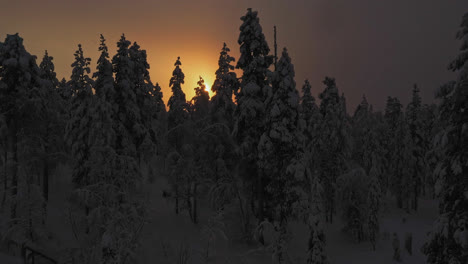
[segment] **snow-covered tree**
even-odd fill
[[[301,109],[301,119],[304,120],[304,134],[306,137],[306,142],[308,142],[306,149],[310,150],[315,147],[317,139],[318,133],[317,135],[318,126],[320,119],[318,108],[314,97],[311,93],[311,86],[308,80],[306,80],[302,88]]]
[[[335,209],[335,197],[336,191],[335,185],[337,177],[345,171],[347,165],[346,162],[349,155],[348,123],[344,106],[344,101],[339,95],[337,86],[334,78],[326,77],[323,82],[326,87],[319,97],[321,100],[319,111],[321,116],[321,121],[319,126],[320,136],[317,148],[320,153],[319,168],[320,175],[325,191],[324,195],[326,219],[332,222]]]
[[[295,77],[294,67],[288,54],[285,48],[277,65],[277,69],[272,76],[272,91],[269,95],[266,101],[266,108],[264,130],[258,145],[258,165],[262,175],[268,176],[265,195],[269,200],[264,202],[267,209],[265,213],[268,218],[277,221],[280,225],[280,238],[284,238],[288,221],[292,214],[293,204],[299,199],[298,194],[295,190],[299,180],[296,176],[302,149],[302,136],[299,129],[299,96],[295,86],[294,75]],[[277,252],[279,262],[283,261],[282,253],[283,247]],[[279,245],[285,242],[280,240]]]
[[[119,155],[125,155],[130,157],[137,158],[137,147],[136,137],[139,137],[142,133],[141,114],[137,102],[134,80],[134,62],[130,59],[129,50],[130,43],[123,34],[117,44],[118,49],[117,52],[112,59],[113,70],[115,74],[115,94],[114,99],[116,111],[114,116],[117,136],[116,146],[116,150]]]
[[[368,191],[367,203],[368,205],[368,214],[367,225],[369,237],[371,243],[374,251],[376,250],[376,244],[378,235],[380,228],[380,222],[381,200],[382,195],[376,167],[372,167],[370,171],[369,178],[370,176]]]
[[[90,70],[89,66],[91,59],[84,56],[81,44],[78,44],[78,50],[74,53],[75,60],[72,64],[72,74],[70,78],[69,84],[73,92],[70,113],[71,117],[67,124],[65,136],[70,147],[73,161],[73,165],[72,180],[75,188],[80,188],[88,185],[92,183],[91,177],[90,179],[88,162],[91,156],[90,131],[89,129],[92,125],[93,114],[92,110],[94,102],[92,88],[94,84],[93,80],[89,76]],[[86,217],[89,213],[89,206],[85,204],[85,211]]]
[[[269,55],[270,50],[260,25],[257,11],[253,11],[249,8],[246,15],[241,17],[242,23],[238,40],[241,55],[235,67],[243,71],[240,91],[237,95],[237,105],[235,117],[236,121],[233,132],[240,147],[240,150],[244,159],[242,162],[248,166],[243,166],[245,170],[245,180],[246,184],[252,186],[247,188],[253,190],[250,199],[256,202],[255,214],[260,221],[264,219],[264,176],[257,167],[257,146],[263,132],[263,128],[265,121],[265,106],[264,102],[266,98],[271,92],[271,88],[268,84],[268,80],[269,68],[273,62],[273,56]]]
[[[458,78],[449,89],[443,98],[440,108],[440,115],[447,119],[448,125],[437,137],[436,143],[440,145],[443,152],[443,156],[434,172],[437,178],[438,194],[441,200],[440,215],[434,226],[430,240],[425,244],[424,252],[427,256],[428,263],[455,263],[459,264],[468,262],[468,184],[467,179],[468,165],[468,132],[466,128],[468,124],[468,85],[468,12],[462,17],[461,29],[457,32],[457,37],[462,43],[460,55],[450,64],[449,69],[458,73]]]
[[[401,116],[398,122],[398,126],[395,132],[395,136],[397,140],[394,141],[394,146],[392,159],[392,171],[393,177],[391,180],[391,184],[393,188],[393,191],[397,199],[397,205],[399,208],[403,208],[407,211],[409,211],[411,207],[410,202],[415,183],[413,179],[415,164],[414,166],[415,161],[412,150],[412,142],[409,130],[408,125],[405,121],[404,116]]]
[[[174,64],[175,68],[169,84],[172,90],[172,94],[168,101],[169,110],[168,111],[168,140],[173,153],[169,157],[179,157],[172,161],[177,162],[182,155],[183,147],[185,143],[185,135],[187,132],[184,126],[189,117],[189,105],[186,100],[186,96],[182,89],[181,85],[184,84],[184,80],[185,76],[180,67],[182,65],[179,56]],[[179,211],[179,197],[181,193],[178,186],[182,184],[182,176],[173,169],[180,169],[182,168],[173,167],[171,179],[173,190],[174,188],[175,208],[176,215]]]
[[[171,129],[183,123],[187,120],[188,116],[188,105],[186,100],[186,96],[181,87],[184,82],[185,75],[180,67],[182,64],[179,56],[174,65],[175,67],[169,85],[172,90],[172,94],[168,101],[168,105],[169,109],[168,114],[168,128]]]
[[[60,95],[65,104],[65,111],[68,111],[68,104],[72,96],[72,92],[68,84],[68,81],[64,78],[62,78],[59,83],[58,86],[58,92]]]
[[[385,149],[387,150],[386,159],[385,170],[387,174],[387,186],[389,186],[396,198],[398,208],[404,208],[409,211],[409,200],[412,190],[413,192],[411,177],[412,179],[412,171],[414,167],[412,151],[412,143],[407,123],[405,119],[401,104],[398,98],[388,97],[385,112],[385,118],[387,130],[386,135]]]
[[[424,175],[426,172],[426,167],[424,143],[423,139],[422,122],[422,108],[421,99],[419,93],[419,89],[415,83],[413,88],[412,95],[412,101],[408,104],[406,112],[406,117],[411,140],[412,153],[414,161],[413,175],[411,177],[411,186],[413,187],[412,194],[412,201],[411,205],[414,210],[418,210],[418,200],[421,192]]]
[[[134,126],[134,132],[132,133],[136,147],[138,151],[138,156],[140,161],[142,160],[148,162],[150,157],[155,153],[156,133],[153,129],[153,123],[160,121],[155,119],[156,115],[152,111],[158,110],[153,105],[155,102],[151,93],[154,86],[150,78],[148,71],[150,67],[147,61],[147,55],[145,50],[141,50],[139,45],[135,42],[129,49],[129,56],[133,64],[133,77],[132,75],[137,105],[139,109],[140,123]]]
[[[362,168],[355,168],[348,173],[341,175],[337,180],[337,188],[338,186],[337,195],[339,204],[342,210],[342,216],[345,226],[345,230],[351,234],[355,238],[358,243],[364,240],[365,228],[367,221],[367,202],[368,198],[367,196],[369,184],[368,185],[369,179],[365,172]]]
[[[219,68],[215,71],[216,78],[212,87],[211,90],[215,93],[211,99],[211,112],[215,122],[224,122],[231,127],[233,126],[233,117],[236,106],[233,101],[233,94],[236,93],[239,87],[239,83],[235,72],[233,72],[234,66],[230,64],[236,60],[229,55],[230,49],[224,43],[220,53],[218,64]]]
[[[41,113],[38,102],[40,98],[40,91],[44,82],[40,77],[41,72],[36,63],[36,57],[27,52],[23,44],[23,39],[17,34],[13,35],[7,35],[5,42],[0,45],[0,111],[4,121],[8,153],[7,162],[9,169],[8,174],[11,181],[11,194],[9,198],[10,204],[10,216],[13,221],[11,222],[14,227],[18,222],[18,207],[21,200],[28,203],[39,197],[27,197],[32,198],[24,200],[25,196],[18,200],[19,182],[19,170],[20,162],[26,161],[29,166],[32,159],[26,160],[20,155],[33,154],[37,149],[37,144],[29,146],[27,144],[34,136],[35,131],[34,126],[38,124],[38,119],[37,115]],[[32,175],[28,175],[27,188],[27,195],[31,194],[30,189],[35,182],[31,181]],[[35,201],[40,203],[40,199]],[[38,207],[42,209],[42,204]]]
[[[210,110],[210,99],[208,91],[206,91],[206,85],[204,84],[204,80],[200,75],[198,83],[197,81],[198,86],[194,88],[195,94],[195,95],[192,99],[191,115],[193,120],[195,121],[199,121],[207,118]],[[207,120],[205,120],[206,124]]]
[[[44,81],[41,91],[42,113],[41,118],[40,118],[43,123],[42,129],[38,129],[41,133],[40,139],[42,140],[41,154],[43,162],[42,185],[42,190],[44,198],[47,202],[48,199],[49,187],[49,177],[50,171],[56,164],[60,158],[64,156],[63,153],[64,148],[63,135],[65,127],[65,122],[62,110],[64,106],[64,103],[58,92],[58,87],[59,83],[56,77],[55,68],[53,61],[53,57],[49,56],[46,50],[42,61],[39,66],[41,70],[41,77]]]
[[[322,199],[324,190],[321,184],[317,175],[313,175],[310,181],[309,202],[309,206],[308,225],[310,234],[309,236],[307,258],[307,264],[323,264],[328,263],[325,251],[326,243],[325,234],[323,228],[323,199]]]

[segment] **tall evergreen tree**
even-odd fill
[[[206,85],[204,84],[204,80],[200,75],[198,83],[197,81],[198,86],[194,88],[195,92],[195,95],[192,100],[193,103],[191,111],[192,113],[192,118],[196,121],[201,120],[207,118],[210,110],[210,100],[208,91],[206,91]]]
[[[118,49],[117,52],[112,59],[113,70],[115,74],[115,94],[114,98],[116,111],[114,116],[117,136],[116,146],[116,150],[119,155],[125,155],[129,157],[137,159],[137,146],[136,137],[141,135],[142,128],[140,111],[137,102],[134,80],[134,62],[130,59],[129,50],[130,43],[123,34],[117,44]]]
[[[81,44],[78,44],[78,50],[74,53],[75,60],[72,64],[72,74],[70,78],[69,85],[73,93],[70,112],[71,117],[67,124],[65,136],[70,147],[73,161],[73,165],[72,180],[75,188],[78,189],[89,185],[94,181],[90,177],[89,161],[91,156],[90,132],[89,127],[91,127],[93,115],[92,110],[94,102],[92,88],[94,84],[93,80],[89,76],[90,70],[89,66],[91,59],[84,56]],[[82,201],[76,201],[80,204],[84,206],[86,216],[89,216],[90,206]],[[86,232],[89,232],[89,227],[86,223]]]
[[[409,210],[410,196],[413,190],[412,177],[412,171],[414,168],[411,137],[409,133],[408,125],[405,119],[401,104],[398,98],[388,97],[385,112],[385,117],[387,129],[385,147],[387,151],[385,160],[386,160],[385,170],[387,173],[387,186],[389,186],[396,198],[398,208],[402,208]]]
[[[23,39],[17,34],[13,35],[7,35],[5,42],[0,45],[0,111],[3,117],[7,132],[6,139],[8,152],[7,163],[10,169],[8,173],[11,179],[10,214],[13,226],[17,224],[18,211],[17,209],[20,202],[18,199],[19,184],[18,183],[20,162],[22,162],[21,154],[29,151],[27,150],[38,146],[36,144],[27,149],[21,148],[29,146],[25,142],[31,143],[30,139],[34,137],[34,128],[38,120],[37,116],[40,112],[40,108],[37,99],[40,98],[40,91],[44,82],[40,77],[41,72],[36,63],[36,57],[27,52],[23,44]],[[27,184],[29,198],[31,184],[35,184],[31,180],[32,175],[28,175]]]
[[[310,185],[310,197],[309,206],[310,210],[308,220],[308,225],[310,234],[309,236],[307,258],[307,264],[324,264],[328,263],[327,258],[325,251],[326,242],[325,235],[323,228],[323,201],[322,199],[324,190],[321,184],[317,175],[312,177]]]
[[[257,166],[257,148],[265,121],[265,106],[264,102],[266,98],[271,92],[271,87],[269,87],[267,77],[270,72],[268,68],[273,64],[273,56],[269,55],[270,50],[260,25],[257,11],[253,11],[249,8],[246,15],[240,18],[243,22],[240,28],[240,34],[238,40],[241,55],[235,68],[241,69],[243,73],[241,81],[241,89],[237,97],[236,122],[234,131],[244,159],[246,180],[247,184],[254,187],[248,187],[254,191],[250,196],[251,203],[256,201],[256,207],[255,212],[259,220],[262,221],[264,217],[264,176],[259,170]]]
[[[451,88],[449,93],[446,93],[441,105],[441,116],[447,118],[449,125],[438,138],[443,150],[443,156],[435,172],[439,187],[439,195],[441,199],[440,214],[432,232],[430,240],[425,245],[424,250],[428,263],[455,263],[459,264],[468,262],[468,237],[467,233],[468,225],[468,176],[468,150],[468,130],[466,129],[468,121],[468,82],[468,12],[462,17],[461,29],[457,32],[457,37],[462,43],[459,56],[450,64],[449,69],[458,73],[458,78]]]
[[[184,82],[185,75],[180,68],[181,64],[179,56],[174,64],[175,68],[169,84],[172,90],[172,95],[168,101],[168,131],[169,143],[176,155],[171,155],[174,157],[181,157],[184,144],[185,144],[184,137],[186,133],[184,125],[189,117],[189,105],[186,100],[186,96],[181,87]],[[179,211],[179,195],[180,197],[179,187],[182,179],[178,173],[174,173],[172,179],[172,183],[175,194],[175,211],[177,215]]]
[[[233,101],[233,94],[237,93],[239,87],[239,83],[235,72],[233,72],[234,66],[230,64],[236,60],[233,57],[229,55],[230,50],[224,42],[221,50],[218,64],[219,68],[215,71],[216,78],[212,87],[211,90],[215,93],[211,99],[212,104],[211,111],[215,122],[221,121],[222,122],[226,122],[231,128],[233,125],[233,117],[236,106]]]
[[[319,129],[321,132],[318,147],[321,154],[320,161],[320,170],[321,177],[325,191],[325,196],[324,198],[325,204],[326,220],[332,222],[335,209],[335,185],[337,177],[345,171],[347,166],[346,161],[348,156],[349,146],[347,131],[348,129],[343,100],[339,95],[337,86],[333,78],[326,77],[323,82],[326,86],[325,90],[319,95],[321,102],[319,110],[321,117],[321,121]]]
[[[369,238],[372,244],[373,250],[376,251],[376,246],[377,238],[380,228],[380,222],[379,218],[381,209],[381,190],[378,175],[378,171],[376,167],[372,167],[369,174],[370,180],[369,182],[367,202],[368,206],[368,218],[367,223]]]
[[[134,139],[138,153],[139,160],[143,160],[148,162],[150,157],[155,153],[156,138],[156,134],[153,128],[152,124],[158,121],[152,111],[156,110],[153,106],[154,102],[151,94],[154,86],[149,75],[149,71],[150,66],[147,61],[147,57],[146,50],[141,50],[139,45],[135,42],[129,49],[129,56],[133,64],[133,80],[137,105],[139,109],[140,121],[141,123],[134,127]]]
[[[58,157],[63,157],[63,146],[66,142],[63,142],[63,135],[65,128],[65,123],[64,116],[61,114],[64,104],[58,92],[58,87],[59,83],[56,77],[55,68],[53,62],[53,57],[49,56],[46,50],[42,61],[39,66],[41,70],[41,77],[44,81],[41,91],[42,113],[40,120],[41,120],[43,124],[42,129],[40,129],[41,134],[40,138],[42,142],[41,153],[43,166],[42,169],[42,192],[45,200],[48,201],[49,191],[49,176],[51,167],[55,166],[58,160]]]
[[[272,92],[267,101],[264,130],[258,145],[258,166],[265,177],[266,191],[266,216],[272,220],[278,221],[280,225],[280,240],[286,235],[287,221],[291,218],[293,205],[299,200],[299,195],[295,190],[300,179],[295,179],[299,164],[298,158],[302,155],[298,152],[303,151],[301,137],[299,128],[299,96],[295,86],[295,82],[294,78],[295,74],[293,65],[286,49],[284,49],[281,57],[278,62],[277,69],[272,77]],[[277,257],[279,262],[284,261],[284,249],[282,244],[286,241],[278,241]]]
[[[414,161],[413,175],[411,177],[411,186],[413,187],[412,194],[412,201],[411,205],[414,210],[418,210],[418,199],[421,192],[424,175],[426,172],[426,163],[425,158],[423,137],[422,126],[422,108],[421,99],[419,93],[419,89],[415,83],[413,88],[412,95],[412,99],[407,108],[406,115],[410,135],[411,139],[412,153]]]
[[[181,87],[184,82],[185,76],[180,67],[182,65],[180,61],[180,57],[178,57],[174,65],[175,67],[169,85],[172,90],[173,95],[169,98],[168,103],[169,110],[168,113],[168,128],[170,129],[184,123],[188,116],[188,105],[186,100],[186,96]]]
[[[318,107],[315,101],[314,97],[311,93],[311,86],[308,80],[306,80],[302,88],[301,109],[301,118],[305,123],[304,131],[307,141],[311,145],[306,147],[309,149],[315,147],[315,143],[311,142],[316,142],[317,132],[319,120],[320,116],[319,117]]]

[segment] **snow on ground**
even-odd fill
[[[22,258],[10,256],[0,252],[0,263],[3,264],[21,264],[24,262],[20,259]]]
[[[218,236],[210,246],[208,259],[206,258],[207,240],[203,233],[203,229],[212,213],[202,201],[199,212],[200,220],[199,225],[194,225],[185,211],[175,216],[174,207],[174,202],[163,197],[162,192],[169,189],[166,179],[158,172],[153,183],[144,185],[149,195],[148,205],[150,222],[145,226],[141,234],[141,246],[136,253],[137,263],[181,263],[224,263],[248,264],[261,263],[272,263],[272,253],[255,245],[247,245],[231,239],[227,241]],[[392,260],[392,232],[397,232],[400,239],[402,258],[402,263],[420,264],[425,263],[425,257],[420,250],[427,238],[427,232],[431,230],[432,224],[437,216],[438,207],[436,200],[422,199],[420,203],[419,212],[407,214],[402,210],[395,208],[395,203],[391,201],[381,221],[381,232],[376,251],[372,251],[372,247],[369,241],[357,243],[349,236],[341,231],[343,226],[337,214],[334,224],[326,224],[325,229],[327,241],[327,252],[331,264],[368,263],[397,263]],[[65,176],[70,174],[70,169],[65,166],[58,168],[56,176],[52,179],[50,199],[47,224],[56,243],[53,247],[59,250],[64,248],[77,246],[68,218],[68,211],[67,198],[71,190],[71,185],[67,183],[69,179]],[[291,229],[293,238],[290,242],[288,256],[292,263],[305,263],[308,237],[308,229],[301,223],[291,222]],[[404,240],[406,232],[411,232],[413,236],[413,255],[409,256],[404,247]],[[21,263],[18,259],[4,255],[0,255],[0,264]]]
[[[391,201],[381,221],[381,232],[376,251],[373,251],[370,242],[366,241],[357,243],[348,235],[341,231],[343,225],[338,216],[333,224],[326,224],[325,229],[327,240],[327,251],[330,263],[339,264],[359,263],[363,264],[370,263],[397,263],[392,260],[393,251],[392,244],[392,233],[397,231],[400,241],[400,246],[403,263],[419,264],[425,263],[425,257],[420,250],[427,239],[427,232],[431,230],[432,224],[437,216],[438,207],[436,200],[422,199],[420,203],[420,208],[417,213],[408,214],[403,210],[395,208],[395,203]],[[174,203],[162,197],[162,191],[168,188],[164,179],[157,178],[155,182],[147,187],[151,189],[150,208],[150,216],[152,220],[145,228],[142,235],[142,247],[137,254],[139,263],[185,263],[177,261],[186,246],[191,256],[187,263],[206,263],[203,254],[206,250],[206,240],[202,235],[201,229],[206,223],[210,212],[205,208],[200,211],[200,223],[196,225],[192,224],[188,216],[185,212],[177,216],[174,212]],[[215,246],[215,250],[211,249],[213,255],[209,259],[209,263],[272,263],[272,253],[264,250],[260,250],[254,245],[249,246],[237,242],[218,239]],[[308,229],[302,223],[291,223],[291,231],[294,238],[290,241],[288,256],[292,263],[306,263],[306,251],[308,236]],[[404,248],[404,240],[406,232],[411,232],[413,236],[413,256],[409,255]]]

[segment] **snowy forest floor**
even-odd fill
[[[358,263],[393,263],[392,234],[397,231],[400,242],[402,258],[402,263],[410,263],[414,264],[425,263],[425,257],[420,250],[427,239],[427,234],[437,216],[437,201],[429,199],[421,199],[419,212],[407,214],[404,210],[395,208],[395,203],[391,202],[381,220],[381,231],[376,251],[373,251],[370,242],[366,241],[358,243],[349,235],[342,231],[343,225],[339,218],[332,224],[325,224],[325,230],[327,241],[327,253],[331,264],[341,264]],[[141,263],[152,263],[156,260],[160,263],[181,263],[178,258],[184,253],[184,248],[189,256],[187,263],[206,263],[204,256],[206,249],[206,240],[203,236],[202,229],[206,224],[211,212],[204,206],[201,211],[199,225],[191,224],[188,214],[175,215],[173,202],[165,200],[161,194],[165,185],[163,179],[159,179],[153,184],[149,186],[153,191],[151,192],[150,215],[152,222],[146,226],[143,232],[142,248],[138,254]],[[272,252],[260,249],[258,245],[247,245],[218,237],[214,247],[210,251],[209,263],[272,263]],[[292,238],[288,246],[289,250],[288,257],[292,263],[306,263],[306,252],[308,237],[308,229],[303,223],[291,222]],[[413,237],[413,255],[409,255],[404,248],[404,240],[406,232],[411,232]]]
[[[191,222],[187,213],[183,210],[178,216],[174,212],[174,202],[162,196],[163,190],[169,189],[166,179],[162,176],[155,179],[153,183],[145,185],[145,190],[149,195],[147,204],[149,212],[149,222],[144,228],[141,234],[141,245],[136,254],[137,263],[176,263],[180,264],[187,263],[237,263],[241,264],[260,263],[272,263],[272,252],[261,248],[258,243],[249,245],[232,238],[232,234],[226,233],[228,240],[223,239],[219,236],[211,242],[208,259],[206,258],[207,240],[203,231],[213,213],[208,208],[205,201],[200,203],[199,216],[199,223],[195,225]],[[327,253],[330,263],[335,264],[362,263],[393,263],[392,234],[397,231],[399,237],[403,263],[421,264],[425,262],[425,258],[420,249],[427,239],[427,234],[437,216],[438,206],[437,200],[429,199],[421,199],[419,211],[408,214],[403,210],[397,209],[393,201],[387,201],[388,206],[381,219],[381,229],[376,251],[372,250],[371,244],[367,241],[356,243],[352,237],[342,231],[343,225],[337,214],[333,224],[325,224],[325,229],[327,248]],[[70,223],[67,197],[72,190],[67,177],[56,177],[50,180],[52,188],[48,210],[47,228],[51,231],[54,243],[48,246],[57,250],[78,247]],[[303,223],[291,222],[290,227],[292,238],[288,245],[288,258],[291,263],[306,263],[306,250],[308,238],[308,229]],[[406,232],[411,232],[413,237],[413,256],[409,255],[404,248],[404,240]],[[0,253],[0,263],[22,263],[17,259]],[[67,166],[58,167],[56,175],[70,175],[71,171]]]

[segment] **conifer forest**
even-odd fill
[[[296,77],[295,58],[289,49],[276,42],[283,32],[275,27],[272,42],[265,36],[273,31],[273,25],[263,23],[263,11],[246,7],[237,15],[237,31],[227,32],[237,38],[237,43],[218,42],[216,70],[212,82],[200,76],[194,84],[184,74],[184,56],[168,53],[174,65],[156,65],[171,69],[171,77],[156,81],[150,77],[150,47],[142,47],[123,33],[115,43],[106,40],[106,34],[88,33],[95,37],[94,46],[77,44],[69,58],[66,78],[57,74],[52,51],[57,42],[41,54],[33,54],[27,49],[31,42],[19,32],[4,32],[0,24],[0,55],[0,263],[138,264],[257,263],[297,264],[390,263],[468,264],[468,9],[457,19],[459,27],[450,29],[459,47],[445,63],[453,75],[431,95],[417,83],[404,87],[406,98],[388,96],[385,102],[373,102],[359,90],[360,104],[350,106],[342,89],[345,84],[331,72],[318,83]],[[91,50],[100,56],[90,58]]]

